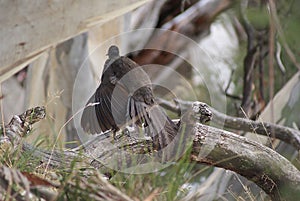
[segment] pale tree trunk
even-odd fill
[[[76,2],[68,0],[63,3],[54,1],[35,1],[30,4],[26,2],[18,0],[19,1],[1,1],[0,6],[1,19],[0,40],[0,44],[5,44],[0,47],[0,83],[7,79],[30,63],[38,57],[45,51],[55,45],[77,35],[86,31],[97,24],[106,22],[118,16],[120,16],[144,4],[148,0],[131,0],[117,1],[119,0],[103,1],[93,0],[88,2],[81,0]]]

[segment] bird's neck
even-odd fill
[[[115,56],[110,56],[109,59],[114,60],[119,58],[121,56],[117,55],[113,55]]]

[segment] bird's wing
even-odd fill
[[[117,83],[112,91],[111,98],[111,110],[112,116],[117,126],[120,128],[120,127],[125,125],[126,121],[126,115],[128,102],[128,98],[129,94],[126,88],[122,84],[118,83]]]
[[[175,137],[177,133],[178,129],[177,125],[173,123],[171,119],[168,117],[160,106],[156,104],[153,104],[149,110],[148,115],[149,119],[146,119],[147,125],[147,134],[152,137],[155,146],[159,149],[161,149],[167,146],[172,142]]]
[[[120,59],[116,60],[112,65],[112,69],[118,69],[114,71],[116,72],[120,83],[122,83],[127,88],[128,92],[132,94],[136,92],[139,88],[143,87],[147,87],[151,86],[152,83],[149,76],[145,70],[144,69],[145,67],[139,65],[130,59],[126,57],[120,57]]]
[[[94,93],[88,101],[83,112],[81,119],[81,126],[85,132],[92,134],[99,133],[101,133],[101,129],[97,119],[95,108],[95,104],[98,104],[95,99],[95,95]]]
[[[114,86],[111,85],[101,84],[98,88],[95,94],[96,101],[100,103],[99,104],[95,106],[96,114],[101,130],[104,131],[111,129],[113,129],[117,132],[118,128],[114,119],[115,114],[114,116],[112,113],[112,107],[111,98],[114,90]]]
[[[118,130],[111,111],[111,97],[113,92],[113,88],[109,85],[105,85],[101,84],[93,95],[89,100],[86,105],[86,107],[83,112],[81,119],[81,125],[85,132],[92,134],[96,134],[107,131],[108,130],[112,128],[116,130]]]
[[[172,122],[164,112],[155,101],[154,98],[153,93],[150,87],[141,88],[129,98],[128,107],[128,115],[135,123],[140,124],[144,123],[144,125],[147,130],[147,134],[153,139],[155,146],[159,149],[165,147],[173,140],[176,135],[178,130],[178,126]]]

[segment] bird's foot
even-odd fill
[[[131,130],[126,127],[124,130],[120,130],[118,133],[117,131],[113,132],[113,141],[115,142],[117,141],[124,136],[130,137]]]
[[[117,137],[116,132],[113,132],[112,138],[111,141],[112,145],[113,144],[118,140]]]

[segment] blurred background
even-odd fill
[[[262,120],[300,129],[300,84],[299,75],[300,40],[298,39],[300,31],[300,2],[295,0],[243,0],[239,1],[229,0],[170,0],[132,1],[126,0],[119,4],[115,1],[98,3],[92,2],[88,5],[66,1],[63,5],[56,2],[37,2],[31,6],[39,10],[33,12],[22,1],[10,2],[1,2],[1,15],[11,12],[1,19],[1,54],[0,79],[1,123],[8,123],[14,114],[19,114],[31,107],[43,105],[47,108],[47,119],[39,123],[27,141],[48,146],[58,137],[60,147],[77,147],[80,143],[78,136],[78,124],[73,120],[79,110],[98,86],[108,47],[112,44],[119,45],[122,55],[126,55],[141,65],[154,64],[168,67],[182,75],[192,88],[191,93],[181,81],[172,79],[172,75],[150,67],[146,67],[154,79],[168,80],[172,83],[173,89],[154,88],[156,95],[171,101],[174,96],[170,91],[179,95],[181,99],[202,101],[229,115]],[[265,200],[265,194],[255,185],[232,172],[204,166],[199,169],[182,163],[168,174],[170,181],[175,180],[182,191],[169,191],[160,199],[207,200]],[[254,134],[244,134],[250,138],[271,146],[299,167],[298,152],[288,145],[274,141],[270,145],[270,141]],[[135,186],[142,185],[145,189],[140,198],[153,190],[153,185],[142,184],[143,178],[127,178],[135,181]],[[128,188],[126,192],[134,194],[134,187],[122,185],[122,188]],[[179,118],[175,114],[167,112],[173,118]]]

